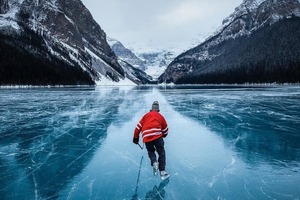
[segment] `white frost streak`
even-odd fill
[[[211,188],[216,182],[217,180],[218,182],[218,177],[221,177],[222,174],[222,177],[225,177],[226,174],[229,170],[235,163],[236,162],[234,158],[232,156],[231,159],[232,157],[231,163],[224,167],[219,174],[217,174],[211,178],[213,179],[209,182],[208,187]]]

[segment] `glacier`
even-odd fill
[[[79,87],[57,88],[2,88],[0,102],[0,196],[4,199],[153,199],[299,199],[300,169],[300,108],[299,104],[300,90],[299,85],[266,85],[238,86],[214,85],[190,86],[163,85],[159,86]],[[169,134],[165,141],[167,160],[167,169],[172,174],[166,182],[152,175],[152,171],[146,150],[132,143],[133,132],[137,122],[150,108],[154,100],[159,101],[161,113],[165,116],[169,126]]]

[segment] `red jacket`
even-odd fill
[[[168,133],[168,126],[165,119],[159,112],[155,111],[151,111],[144,115],[137,125],[134,132],[134,138],[138,138],[141,131],[142,135],[143,141],[144,143],[149,142],[155,140],[161,137],[166,137]]]

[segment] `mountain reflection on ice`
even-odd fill
[[[123,87],[39,89],[1,89],[0,108],[0,199],[299,199],[300,169],[300,104],[299,106],[300,90],[299,86],[275,87],[254,87],[250,88],[217,86],[189,86],[155,87],[142,86],[133,88]],[[142,150],[132,143],[132,134],[137,122],[149,109],[154,100],[159,100],[161,112],[168,122],[170,131],[165,141],[167,156],[167,168],[171,173],[170,180],[162,182],[153,176],[146,150]]]

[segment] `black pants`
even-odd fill
[[[165,170],[166,160],[166,158],[164,146],[164,142],[163,138],[160,138],[153,141],[144,143],[146,144],[146,148],[148,152],[148,155],[151,161],[151,165],[152,167],[153,163],[157,161],[156,156],[155,150],[158,154],[158,156],[159,170],[161,171]]]

